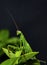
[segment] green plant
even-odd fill
[[[0,57],[3,53],[2,47],[6,47],[8,38],[9,38],[9,31],[7,30],[0,30]]]
[[[0,65],[6,65],[8,63],[8,65],[18,65],[22,63],[25,63],[26,64],[25,62],[28,61],[30,58],[32,61],[31,61],[32,63],[31,63],[32,65],[40,65],[40,60],[36,58],[36,56],[39,52],[33,52],[33,50],[31,48],[28,42],[26,40],[23,34],[21,31],[17,31],[17,37],[10,38],[8,37],[9,35],[8,33],[10,33],[7,30],[2,30],[2,31],[0,31],[1,35],[0,35],[0,51],[2,51],[2,52],[0,52],[0,55],[2,55],[3,52],[10,58],[1,63]],[[2,43],[2,42],[4,42]],[[14,44],[12,45],[12,44]],[[3,50],[3,51],[2,50]]]
[[[40,65],[40,61],[36,58],[36,56],[39,52],[33,52],[29,44],[26,40],[23,34],[21,31],[17,31],[17,37],[9,38],[7,37],[7,40],[5,40],[3,39],[3,36],[2,36],[2,39],[0,41],[2,42],[2,41],[5,43],[2,43],[2,47],[1,48],[2,48],[2,50],[0,49],[3,52],[10,58],[1,63],[0,65],[6,65],[8,63],[8,65],[17,65],[18,64],[19,65],[20,63],[23,63],[26,62],[27,60],[31,59],[33,62],[34,60],[38,62],[35,62],[35,63],[34,62],[31,64],[34,65],[37,64]],[[6,31],[6,30],[3,30],[3,31]],[[5,38],[5,35],[4,35],[4,38]],[[11,44],[13,44],[12,46]],[[5,33],[2,33],[5,34]],[[8,33],[7,34],[8,35]],[[2,31],[1,32],[2,32]],[[4,41],[3,40],[4,40]],[[2,50],[3,50],[3,51]],[[1,52],[0,52],[1,53]],[[34,64],[33,63],[34,63]]]

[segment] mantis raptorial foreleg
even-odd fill
[[[20,49],[17,47],[12,45],[8,45],[7,48],[13,48],[15,50],[16,49]]]
[[[18,47],[10,45],[7,46],[8,50],[9,53],[10,48],[11,48],[16,51],[22,50],[24,48],[22,47]]]

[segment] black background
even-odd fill
[[[10,35],[13,36],[15,36],[16,32],[15,34],[16,30],[16,28],[11,18],[8,13],[7,8],[9,9],[15,19],[16,22],[19,28],[24,34],[26,38],[30,44],[34,51],[39,51],[40,53],[38,56],[38,58],[43,60],[47,60],[47,0],[26,0],[28,1],[24,0],[0,0],[0,29],[8,29],[10,31]]]

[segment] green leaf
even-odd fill
[[[0,56],[4,53],[2,52],[4,51],[0,50]]]
[[[17,43],[19,39],[16,37],[14,37],[9,39],[8,38],[7,43],[15,43],[16,44]]]
[[[0,65],[17,65],[18,63],[18,58],[11,58],[13,59],[8,59],[1,63]]]
[[[0,41],[6,41],[4,40],[8,39],[9,35],[9,31],[7,30],[0,30]]]
[[[3,52],[2,48],[6,46],[6,43],[2,42],[0,42],[0,57],[3,53]]]
[[[33,60],[32,65],[40,65],[40,61],[36,59],[37,60]]]
[[[18,51],[15,52],[15,54],[11,51],[5,48],[2,48],[5,54],[10,58],[20,57],[20,56],[22,52],[22,50]]]
[[[2,47],[5,47],[7,43],[6,42],[7,38],[8,40],[9,35],[9,31],[7,30],[0,30],[0,56],[3,54]]]
[[[19,62],[19,63],[24,62],[25,62],[30,59],[32,58],[40,52],[30,52],[28,53],[27,53],[23,55],[21,55]]]
[[[15,54],[13,53],[11,53],[13,52],[5,48],[2,48],[5,54],[10,58],[15,58]]]
[[[20,56],[22,52],[22,50],[18,51],[16,51],[15,54],[16,57],[20,57]]]

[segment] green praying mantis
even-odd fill
[[[16,65],[22,63],[20,62],[25,62],[30,59],[33,60],[37,61],[36,62],[31,64],[34,65],[40,65],[40,60],[37,59],[36,56],[39,52],[33,52],[33,51],[29,44],[25,38],[22,32],[22,31],[19,30],[17,25],[12,15],[10,14],[11,17],[15,24],[17,29],[16,33],[17,37],[12,38],[5,40],[6,42],[4,43],[7,43],[3,45],[2,43],[2,49],[4,52],[10,59],[7,60],[0,64],[2,65],[6,65],[8,62],[9,64],[8,65]],[[10,12],[9,11],[9,13],[10,13]],[[3,40],[3,42],[4,42],[4,41]]]

